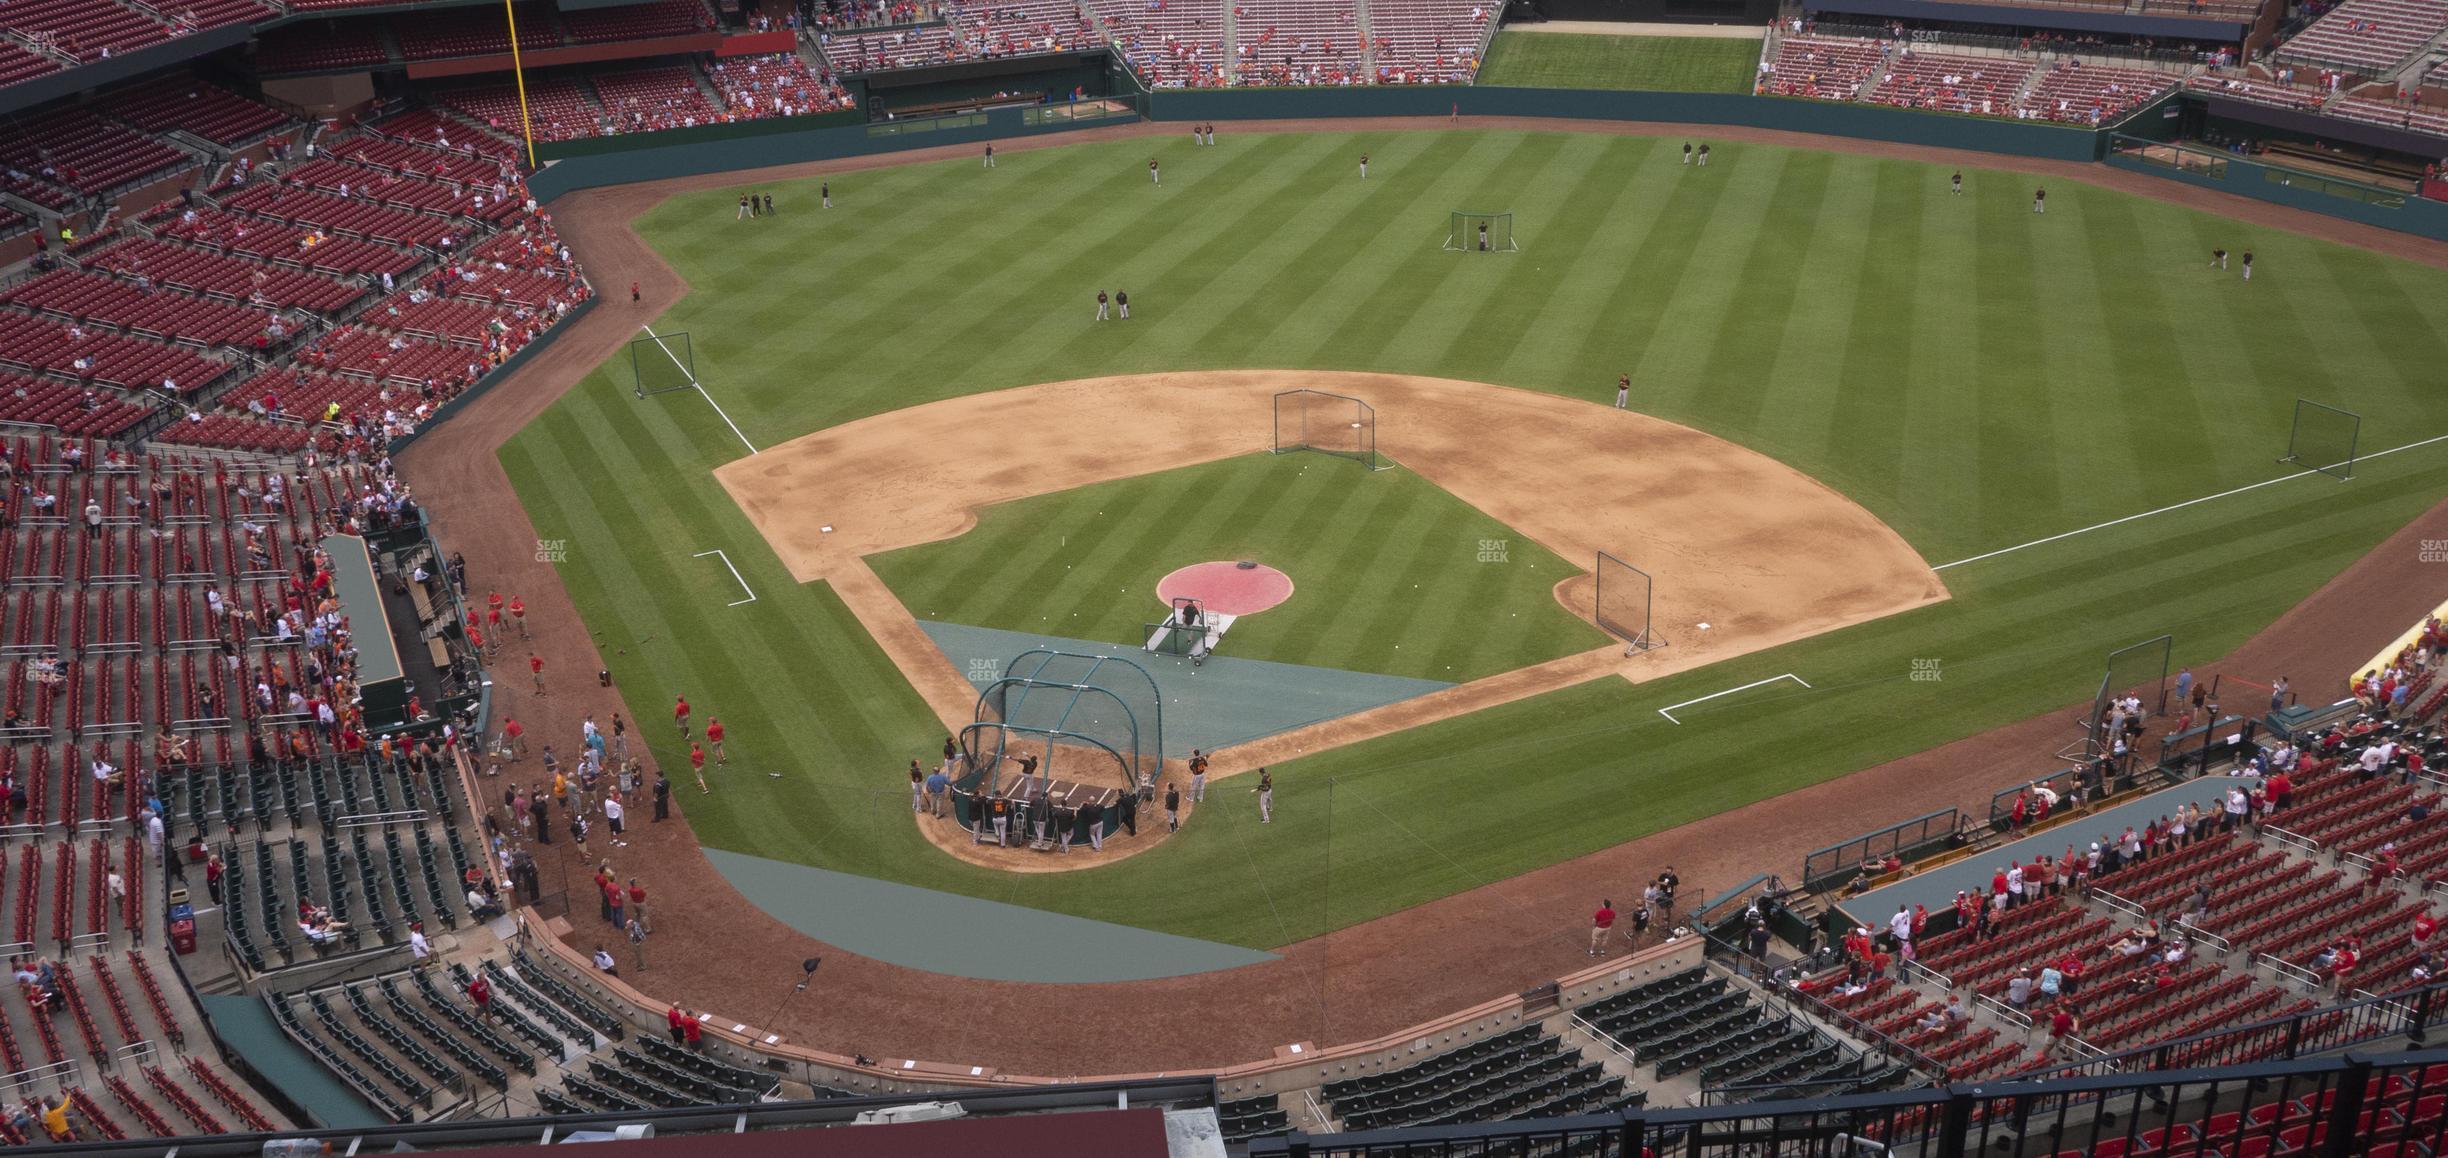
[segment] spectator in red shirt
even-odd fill
[[[2418,912],[2412,923],[2411,942],[2417,950],[2428,952],[2432,946],[2433,939],[2438,931],[2439,923],[2427,909]]]
[[[2063,1041],[2081,1030],[2080,1006],[2072,1001],[2060,1005],[2050,1017],[2050,1034],[2035,1058],[2035,1062],[2046,1062]]]
[[[2283,770],[2270,775],[2264,782],[2264,790],[2270,802],[2271,812],[2282,811],[2288,807],[2293,789],[2292,779]]]
[[[492,992],[489,983],[481,973],[472,980],[467,989],[468,996],[475,1005],[480,1018],[490,1019],[491,1013]]]
[[[1610,900],[1602,900],[1600,905],[1594,913],[1588,955],[1594,957],[1603,956],[1605,951],[1604,943],[1615,922],[1617,915]]]
[[[694,1015],[685,1015],[682,1022],[682,1032],[685,1043],[690,1050],[703,1052],[702,1024],[699,1018]]]
[[[673,1044],[683,1044],[686,1017],[677,1004],[671,1006],[667,1012],[668,1034]]]

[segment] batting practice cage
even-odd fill
[[[1476,252],[1517,252],[1519,248],[1514,233],[1511,212],[1489,213],[1454,211],[1451,215],[1448,236],[1443,247],[1445,251]]]
[[[1654,599],[1654,579],[1649,574],[1610,554],[1599,552],[1594,569],[1594,620],[1599,627],[1623,641],[1628,655],[1664,646],[1666,642],[1655,633],[1652,618]]]
[[[1221,626],[1206,612],[1203,604],[1195,597],[1178,596],[1171,599],[1171,611],[1163,623],[1144,625],[1145,650],[1155,654],[1189,658],[1201,665],[1222,634]]]
[[[1372,406],[1356,398],[1303,388],[1279,393],[1273,397],[1274,438],[1273,453],[1310,450],[1353,459],[1373,470],[1384,469],[1376,449],[1376,416]]]
[[[980,801],[1009,800],[1015,817],[1041,795],[1072,811],[1092,800],[1105,806],[1107,830],[1119,823],[1124,799],[1163,773],[1162,696],[1152,676],[1132,660],[1038,649],[1020,654],[979,696],[972,721],[957,737],[963,760],[950,797],[962,825],[974,825]]]
[[[2163,635],[2111,652],[2086,725],[2085,758],[2095,758],[2113,751],[2114,737],[2106,735],[2108,714],[2113,701],[2129,693],[2139,697],[2145,712],[2158,716],[2176,708],[2166,702],[2166,685],[2172,653],[2172,635]]]
[[[627,347],[633,375],[633,391],[639,399],[652,394],[691,388],[698,384],[693,372],[693,350],[688,331],[680,331],[659,335],[650,335],[632,340]]]
[[[2356,413],[2299,398],[2295,405],[2287,452],[2280,462],[2293,464],[2303,469],[2330,474],[2344,481],[2352,478],[2359,437],[2360,416]]]

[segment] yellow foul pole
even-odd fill
[[[519,101],[522,135],[525,145],[529,170],[537,168],[531,121],[525,89],[514,6],[513,0],[504,0],[506,20],[509,31],[515,85]]]

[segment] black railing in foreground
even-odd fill
[[[2094,1075],[2246,1064],[2260,1061],[2292,1059],[2332,1052],[2402,1034],[2408,1048],[2427,1045],[2429,1024],[2448,1009],[2447,983],[2341,1003],[2327,1004],[2305,1011],[2103,1055],[2043,1072],[2051,1076]]]
[[[2329,1158],[2434,1152],[2448,1146],[2448,1049],[2380,1055],[2360,1054],[2210,1069],[1957,1084],[1943,1088],[1767,1103],[1626,1111],[1622,1114],[1326,1135],[1289,1134],[1251,1142],[1252,1158],[1423,1158],[1427,1156],[1570,1155],[1576,1158],[1734,1158],[1758,1155],[1822,1158],[1894,1152],[1929,1158],[2012,1155],[2023,1158],[2102,1153],[2299,1154]]]

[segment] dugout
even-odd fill
[[[412,691],[376,577],[372,555],[365,540],[351,535],[329,535],[320,540],[318,545],[332,561],[333,592],[357,650],[357,678],[360,701],[368,731],[379,733],[409,724],[408,706]]]

